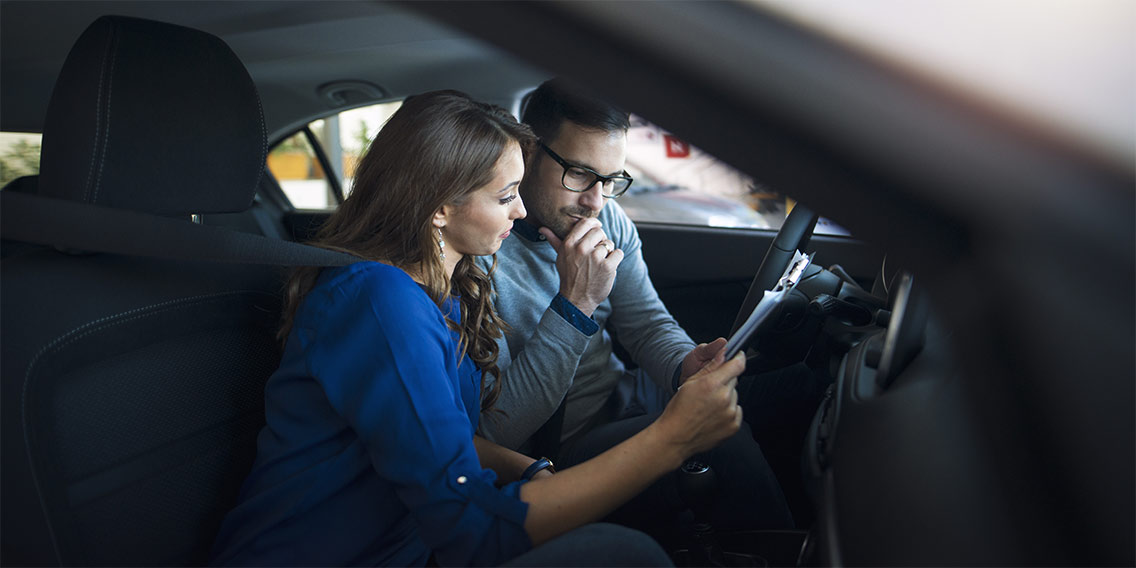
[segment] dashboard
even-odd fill
[[[923,522],[935,524],[936,516],[951,505],[952,495],[934,491],[943,475],[951,475],[951,464],[939,463],[932,440],[950,436],[951,417],[938,415],[951,406],[935,403],[951,395],[953,365],[949,361],[949,340],[937,325],[927,300],[913,275],[901,270],[888,288],[888,308],[877,313],[877,322],[887,324],[852,347],[842,359],[834,380],[817,411],[807,436],[802,466],[808,494],[817,506],[817,519],[806,545],[815,562],[824,565],[858,564],[859,559],[878,559],[883,534],[894,564],[914,564],[936,549],[935,557],[950,558],[951,536],[912,528]],[[879,511],[871,519],[847,516],[847,511],[866,509]],[[898,499],[902,495],[922,496],[926,500]],[[952,442],[965,446],[966,432]],[[895,423],[918,425],[897,431]],[[924,449],[914,453],[906,449],[913,446]],[[966,499],[983,497],[969,494]]]

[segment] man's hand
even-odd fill
[[[586,315],[590,317],[597,307],[609,294],[613,285],[616,270],[624,255],[604,233],[598,220],[593,218],[579,220],[562,241],[549,228],[543,227],[539,230],[553,247],[557,254],[556,266],[560,277],[560,294]]]
[[[682,363],[682,368],[678,385],[682,385],[688,378],[696,373],[712,360],[725,346],[728,341],[724,338],[720,337],[709,343],[700,344],[687,354]]]
[[[737,403],[737,377],[745,368],[745,356],[740,353],[729,361],[723,361],[724,353],[720,348],[717,353],[707,364],[684,383],[652,426],[663,428],[664,438],[678,445],[681,454],[687,456],[710,449],[737,431],[742,421],[742,410]]]

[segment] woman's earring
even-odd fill
[[[437,228],[438,240],[438,244],[440,252],[440,258],[444,261],[446,257],[444,250],[445,242],[442,235],[440,228]]]

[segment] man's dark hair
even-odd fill
[[[522,122],[530,126],[533,132],[542,140],[551,140],[556,137],[563,121],[570,121],[582,127],[598,129],[606,132],[625,131],[630,127],[628,113],[600,99],[591,96],[575,85],[562,78],[553,78],[541,84],[529,97],[522,114]]]

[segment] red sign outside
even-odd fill
[[[685,142],[670,134],[664,134],[664,140],[667,158],[685,158],[690,156],[690,146]]]

